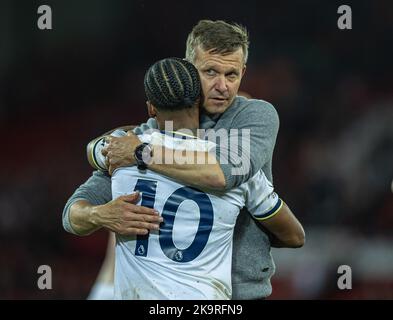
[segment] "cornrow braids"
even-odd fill
[[[197,69],[189,62],[183,59],[177,58],[166,58],[155,63],[149,68],[145,75],[144,82],[145,93],[149,101],[158,109],[176,111],[194,106],[201,94],[201,85],[199,75]]]

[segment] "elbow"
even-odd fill
[[[291,247],[294,248],[300,248],[304,246],[305,242],[305,236],[303,233],[303,236],[297,237],[293,240],[292,245]]]
[[[302,227],[296,234],[295,233],[288,242],[288,246],[291,248],[300,248],[304,246],[305,242],[305,233]]]
[[[204,165],[199,172],[200,176],[203,180],[201,184],[210,189],[215,190],[222,191],[226,191],[227,184],[226,181],[225,176],[222,170],[220,165],[217,161],[215,157],[209,154],[208,165]]]
[[[210,189],[224,191],[226,188],[226,183],[225,178],[223,174],[210,174],[205,177],[205,185]]]
[[[275,234],[276,240],[277,238],[279,245],[280,243],[279,247],[290,248],[300,248],[304,246],[305,242],[305,234],[303,228],[284,234],[280,234],[282,235]]]
[[[227,184],[226,181],[225,176],[219,164],[216,164],[205,166],[196,173],[195,178],[200,182],[195,184],[209,189],[219,191],[226,191]]]
[[[63,212],[62,224],[65,231],[71,234],[78,236],[86,236],[90,235],[93,231],[94,230],[86,230],[75,221],[75,206],[78,202],[74,202],[68,209],[68,213],[67,210],[67,205],[65,208]]]
[[[214,184],[212,185],[213,187],[214,188],[221,191],[225,191],[226,189],[226,182],[224,177],[220,178],[222,177],[216,177],[215,181],[214,179]]]

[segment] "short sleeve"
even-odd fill
[[[282,201],[274,190],[273,186],[268,180],[263,172],[259,171],[255,176],[251,178],[247,184],[246,190],[246,206],[248,210],[252,215],[252,216],[258,220],[264,220],[268,219],[272,217],[281,209],[282,205]]]

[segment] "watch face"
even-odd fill
[[[142,153],[141,154],[143,162],[147,164],[150,164],[152,156],[151,155],[151,149],[149,145],[144,145],[142,149]]]
[[[151,162],[152,154],[151,156],[152,151],[150,147],[147,143],[145,143],[143,144],[138,146],[136,150],[135,151],[135,157],[138,163],[141,164],[148,164]]]

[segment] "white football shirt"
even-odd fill
[[[116,169],[112,176],[112,199],[138,191],[142,194],[138,205],[155,208],[164,219],[159,231],[152,231],[146,236],[117,236],[116,243],[115,287],[115,299],[230,299],[232,294],[231,283],[232,244],[234,226],[240,209],[245,206],[257,218],[265,218],[272,215],[280,209],[281,202],[270,183],[261,171],[241,186],[226,192],[212,194],[179,183],[174,180],[149,170],[139,171],[136,166]],[[141,141],[155,144],[160,143],[169,148],[176,149],[211,150],[213,143],[197,139],[183,139],[155,132],[150,135],[139,135]]]

